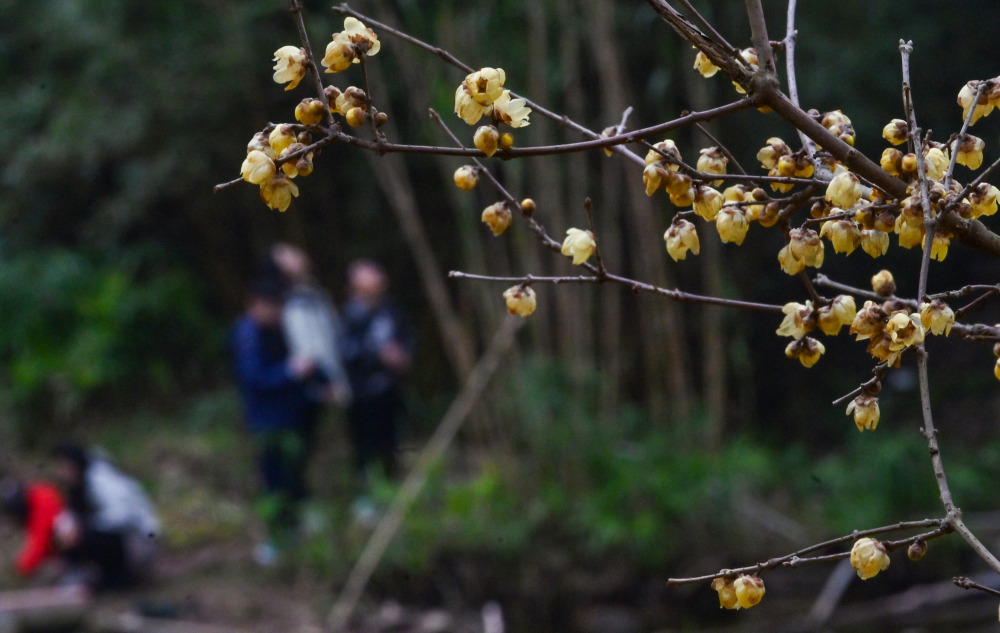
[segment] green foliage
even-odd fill
[[[135,258],[114,264],[99,262],[64,249],[23,254],[0,264],[0,367],[0,378],[14,404],[31,419],[75,414],[90,397],[103,393],[121,396],[135,389],[148,396],[167,393],[201,375],[205,360],[217,356],[222,341],[203,311],[198,285],[184,272],[176,270],[145,271]]]

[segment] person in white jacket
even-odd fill
[[[56,474],[66,493],[66,512],[56,520],[56,539],[67,561],[83,570],[94,573],[93,584],[100,588],[118,588],[130,585],[144,576],[152,562],[161,527],[154,507],[138,482],[123,473],[106,460],[92,455],[77,445],[63,444],[55,449]]]

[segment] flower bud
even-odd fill
[[[360,127],[368,120],[368,113],[363,107],[351,107],[345,115],[345,119],[350,126],[355,128]]]
[[[501,235],[510,225],[512,221],[512,215],[505,202],[498,202],[489,206],[482,212],[481,221],[489,226],[495,236]]]
[[[388,116],[385,112],[379,111],[375,116],[374,120],[376,127],[380,127],[384,125],[388,120]]]
[[[869,538],[862,538],[855,542],[850,555],[850,563],[862,580],[866,580],[875,576],[889,567],[890,560],[883,544],[876,540]]]
[[[883,138],[893,145],[898,145],[907,142],[908,124],[904,121],[900,119],[894,119],[884,127],[882,132]]]
[[[479,177],[478,170],[476,167],[469,165],[463,165],[454,172],[453,178],[457,187],[464,190],[471,190],[477,185]]]
[[[883,169],[891,175],[896,176],[901,176],[904,170],[903,163],[904,154],[899,150],[892,148],[886,148],[883,152],[880,160],[880,164]]]
[[[720,604],[720,608],[731,609],[739,609],[739,602],[736,596],[733,579],[725,577],[717,577],[711,582],[711,587],[718,592]]]
[[[909,559],[915,562],[921,560],[928,550],[927,542],[923,540],[917,540],[910,545],[907,551],[907,555]]]
[[[518,285],[508,288],[503,294],[509,314],[525,317],[529,316],[536,310],[537,304],[537,299],[536,294],[531,287],[522,285]]]
[[[524,198],[520,204],[521,210],[524,215],[529,217],[532,216],[536,208],[536,204],[533,199],[529,198]]]
[[[574,265],[579,265],[585,262],[596,250],[596,243],[594,235],[591,231],[574,228],[567,229],[567,236],[562,245],[561,251],[564,255],[572,257]]]
[[[880,296],[887,297],[896,293],[896,285],[892,273],[884,269],[875,274],[871,280],[873,290]]]
[[[319,99],[311,98],[305,98],[295,107],[295,118],[304,125],[315,125],[321,122],[329,107],[325,105]]]
[[[506,132],[500,136],[499,145],[502,150],[507,150],[513,147],[514,141],[514,137],[510,132]]]
[[[763,581],[757,576],[741,575],[733,582],[735,595],[740,608],[749,608],[759,603],[762,599],[765,593],[765,589]]]
[[[498,148],[500,134],[496,127],[489,125],[478,127],[474,137],[474,145],[487,156],[493,156]]]
[[[720,151],[718,147],[714,146],[700,150],[700,156],[697,162],[696,167],[699,172],[722,175],[726,174],[727,170],[728,158]],[[717,188],[724,182],[721,180],[717,180],[713,183]]]
[[[286,148],[297,140],[291,124],[278,124],[271,132],[268,139],[268,143],[272,150],[278,155]]]

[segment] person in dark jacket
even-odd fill
[[[355,451],[355,467],[364,482],[369,464],[376,460],[380,461],[387,476],[393,477],[397,471],[398,425],[402,410],[400,379],[411,363],[410,345],[402,317],[387,295],[388,278],[381,266],[371,260],[358,260],[348,270],[349,301],[343,313],[343,336],[341,342],[341,354],[351,387],[353,398],[347,410],[349,432]]]
[[[250,291],[244,315],[237,321],[232,331],[231,342],[236,375],[242,398],[246,425],[254,439],[266,502],[265,519],[272,532],[271,536],[280,539],[295,520],[295,506],[306,497],[305,471],[309,422],[314,405],[308,394],[307,385],[317,380],[325,380],[315,362],[307,358],[290,356],[282,327],[283,285],[276,279],[266,278],[257,282]],[[258,559],[265,562],[273,558],[273,553],[258,552]]]
[[[19,576],[26,577],[34,574],[45,561],[55,558],[58,553],[55,545],[54,528],[57,517],[63,512],[64,506],[62,495],[56,487],[44,482],[25,483],[13,478],[0,479],[0,512],[14,520],[25,532],[24,542],[15,562],[15,569]]]

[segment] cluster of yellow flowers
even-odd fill
[[[812,300],[802,304],[792,301],[783,306],[784,319],[776,331],[777,335],[793,337],[793,341],[786,346],[785,353],[788,358],[798,359],[803,366],[812,368],[825,351],[825,346],[817,340],[806,335],[818,326],[826,335],[835,336],[843,326],[852,323],[855,317],[856,309],[853,297],[846,295],[839,295],[827,305],[815,309]]]
[[[714,579],[711,584],[712,588],[717,591],[720,603],[720,608],[735,610],[742,608],[749,608],[759,603],[765,594],[764,582],[756,575],[741,574],[735,578],[721,576]]]
[[[492,156],[498,148],[509,149],[513,144],[513,137],[509,132],[501,135],[496,126],[502,123],[514,128],[529,126],[528,118],[531,111],[524,99],[512,99],[510,91],[503,88],[506,77],[504,69],[487,67],[469,74],[458,87],[455,94],[455,113],[469,125],[474,125],[484,116],[491,116],[493,124],[481,126],[476,130],[474,137],[474,145],[488,156]]]
[[[317,98],[304,98],[295,108],[294,115],[299,124],[280,124],[273,127],[269,133],[258,132],[248,145],[246,158],[241,167],[241,176],[246,181],[259,186],[262,200],[270,208],[285,211],[300,191],[292,179],[301,176],[307,176],[313,171],[313,160],[317,152],[308,148],[312,140],[311,126],[318,126],[329,113],[341,114],[350,126],[358,127],[368,119],[370,110],[368,97],[363,90],[352,86],[343,91],[332,85],[323,89],[325,101]],[[322,63],[328,73],[339,72],[360,61],[363,56],[375,55],[381,47],[376,34],[355,18],[349,17],[344,20],[344,31],[333,34]],[[304,48],[293,46],[283,46],[274,53],[273,81],[286,85],[286,91],[297,87],[312,64]],[[377,126],[385,122],[385,113],[379,113],[376,118]]]

